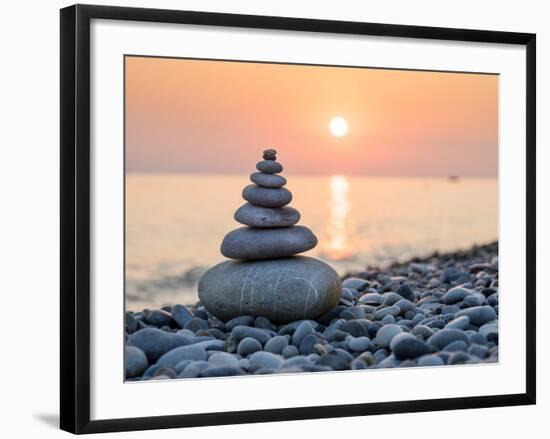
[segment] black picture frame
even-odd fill
[[[536,138],[536,34],[462,29],[294,18],[103,6],[75,5],[60,10],[60,58],[61,202],[61,233],[60,312],[61,318],[60,425],[62,429],[76,434],[151,429],[338,417],[535,404],[536,398],[536,228],[535,156]],[[121,20],[299,31],[461,41],[522,45],[526,47],[526,156],[527,160],[526,237],[526,359],[526,393],[487,396],[292,408],[216,413],[189,414],[121,419],[90,420],[90,123],[90,23],[91,19]]]

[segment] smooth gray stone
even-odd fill
[[[446,346],[445,346],[443,350],[449,352],[463,351],[467,351],[468,349],[468,344],[465,342],[461,340],[457,340],[457,341],[452,342]]]
[[[182,372],[189,364],[193,363],[193,360],[182,360],[181,362],[176,365],[174,369],[175,369],[178,374]]]
[[[268,352],[262,351],[258,351],[250,355],[249,359],[251,368],[260,368],[277,369],[280,367],[284,360],[282,356]]]
[[[277,326],[273,324],[269,321],[269,319],[264,316],[260,316],[256,318],[254,322],[254,326],[261,329],[267,329],[275,331],[277,330]]]
[[[224,349],[225,343],[223,340],[213,339],[211,340],[205,340],[193,343],[193,345],[202,347],[204,349],[208,351],[210,350],[219,351]]]
[[[238,358],[231,354],[226,352],[216,352],[208,357],[208,362],[216,366],[220,366],[231,367],[239,368],[240,367]]]
[[[164,331],[154,328],[145,328],[140,330],[139,330],[128,337],[127,345],[131,346],[135,346],[141,349],[145,354],[150,364],[155,363],[162,355],[171,350],[191,343],[190,339],[184,336]]]
[[[286,206],[288,204],[292,201],[292,193],[285,188],[269,188],[263,187],[253,184],[246,186],[243,190],[242,195],[245,200],[255,205],[274,208]]]
[[[434,332],[430,327],[420,324],[414,326],[412,332],[415,336],[419,336],[423,338],[423,339],[427,339],[432,336]]]
[[[195,378],[199,377],[200,372],[201,372],[199,368],[192,363],[183,370],[178,376],[178,378]]]
[[[295,346],[299,347],[303,339],[308,335],[313,334],[313,328],[310,322],[306,321],[303,321],[297,326],[295,331],[292,336],[292,344]]]
[[[134,346],[125,346],[125,354],[124,358],[125,362],[125,372],[126,378],[131,378],[136,377],[142,375],[147,368],[148,364],[147,358],[142,350]]]
[[[447,291],[443,297],[443,302],[448,305],[452,305],[461,301],[466,297],[471,294],[471,291],[462,287],[456,287]]]
[[[462,283],[470,281],[470,277],[469,273],[464,272],[454,267],[446,267],[441,273],[440,278],[441,282],[446,283],[450,283],[456,281],[462,281]]]
[[[437,355],[429,354],[430,355],[425,355],[419,358],[418,361],[417,365],[423,367],[434,366],[443,366],[445,363],[442,358]]]
[[[448,365],[461,364],[465,364],[469,362],[470,361],[470,357],[466,352],[460,351],[456,351],[450,356],[448,361],[447,363]]]
[[[370,346],[370,340],[368,337],[362,336],[361,337],[353,338],[353,339],[349,341],[348,346],[349,344],[349,349],[354,352],[362,352],[367,351]]]
[[[379,329],[376,335],[376,340],[377,344],[381,347],[388,347],[393,337],[404,331],[401,326],[394,324],[390,324],[386,325]]]
[[[445,328],[450,329],[462,329],[460,330],[466,329],[470,322],[469,317],[465,316],[461,316],[456,318],[450,322],[446,324]]]
[[[243,314],[267,317],[271,322],[286,323],[302,319],[314,319],[335,306],[339,302],[341,283],[338,275],[328,264],[313,258],[298,256],[297,257],[260,261],[225,261],[208,270],[199,281],[198,294],[201,302],[209,312],[224,321]]]
[[[413,335],[404,333],[395,337],[392,341],[393,346],[392,351],[397,359],[401,361],[409,359],[414,359],[418,357],[432,352],[432,348],[425,342],[420,340]]]
[[[252,227],[261,228],[284,227],[290,227],[297,223],[300,219],[300,213],[295,209],[288,206],[276,208],[257,206],[250,203],[246,203],[237,210],[234,215],[234,219],[240,223]]]
[[[187,307],[183,305],[177,304],[172,309],[171,313],[173,318],[178,324],[182,328],[184,328],[186,323],[194,317],[194,314]]]
[[[126,312],[125,315],[125,322],[126,330],[130,333],[137,331],[138,327],[138,322],[134,316],[130,312]]]
[[[267,341],[265,345],[265,351],[270,352],[276,354],[281,354],[282,350],[287,346],[289,345],[288,340],[285,336],[279,335],[274,337]]]
[[[307,251],[315,247],[318,241],[316,237],[311,230],[303,226],[294,226],[290,227],[269,229],[257,229],[246,227],[236,229],[228,233],[224,238],[221,247],[221,253],[227,258],[243,260],[252,260],[282,258],[290,256]]]
[[[262,346],[260,342],[254,338],[250,337],[246,337],[239,342],[237,350],[238,354],[244,357],[255,352],[262,350]]]
[[[268,149],[263,151],[263,159],[266,160],[276,160],[276,156],[277,152],[275,149]]]
[[[374,305],[379,305],[382,301],[382,295],[378,293],[366,293],[360,297],[359,302],[363,304]]]
[[[486,346],[481,345],[477,344],[473,344],[468,348],[468,352],[469,354],[474,355],[482,359],[486,358],[488,354],[488,350]]]
[[[403,283],[403,284],[399,286],[395,292],[404,298],[410,301],[410,302],[414,302],[415,297],[412,289],[408,283]]]
[[[324,347],[320,342],[320,340],[316,335],[310,334],[303,338],[299,346],[299,350],[302,355],[307,355],[316,354],[320,352],[326,353],[326,349]]]
[[[354,296],[352,292],[353,291],[349,289],[344,287],[341,292],[341,298],[349,301],[353,301],[354,300]]]
[[[264,160],[257,163],[256,168],[258,171],[269,174],[275,174],[279,173],[283,171],[283,169],[282,165],[278,162],[271,160]]]
[[[239,340],[243,339],[247,337],[251,337],[259,341],[264,346],[271,337],[269,331],[258,328],[245,326],[236,326],[231,332],[231,336]]]
[[[363,291],[367,286],[368,288],[369,283],[368,281],[360,278],[352,277],[348,278],[343,281],[343,287],[353,289],[359,291]]]
[[[362,370],[367,369],[367,366],[363,361],[356,359],[354,360],[353,360],[350,366],[351,369],[354,370]]]
[[[481,306],[484,300],[480,300],[480,298],[476,296],[472,295],[473,296],[468,296],[464,298],[463,302],[469,306],[472,307]]]
[[[225,327],[227,331],[232,331],[235,327],[240,326],[252,326],[254,322],[254,317],[249,315],[243,315],[234,318],[226,322]]]
[[[491,334],[497,334],[498,336],[498,322],[499,321],[495,320],[486,323],[479,328],[479,335],[487,339],[489,338]]]
[[[228,376],[243,375],[244,371],[240,367],[228,366],[214,366],[205,369],[199,373],[201,377],[217,377]]]
[[[327,366],[334,370],[347,370],[351,361],[348,357],[344,356],[339,350],[334,350],[324,355],[317,360],[315,364],[319,366]]]
[[[385,316],[389,315],[396,316],[400,314],[401,313],[401,309],[397,306],[395,305],[391,305],[393,306],[378,309],[374,314],[373,318],[375,319],[373,320],[382,320]]]
[[[428,339],[428,343],[433,346],[440,350],[452,342],[459,340],[463,341],[468,344],[469,340],[466,334],[462,330],[454,329],[441,329]]]
[[[281,367],[298,367],[305,368],[311,366],[312,364],[308,357],[303,355],[296,355],[298,356],[294,356],[291,358],[285,359]],[[289,345],[290,348],[290,346],[294,347],[295,346]]]
[[[405,314],[408,311],[415,311],[416,307],[412,302],[408,300],[403,298],[394,304],[394,306],[396,306],[400,308],[401,312],[401,314]]]
[[[176,370],[172,367],[166,366],[162,366],[158,369],[157,369],[152,379],[171,379],[176,378],[178,374]]]
[[[466,316],[470,318],[470,323],[476,326],[481,326],[488,322],[496,319],[496,314],[493,308],[489,306],[477,306],[475,307],[467,308],[460,311],[456,314],[457,317]]]
[[[390,306],[395,304],[401,300],[405,300],[402,296],[394,292],[387,292],[382,295],[382,304],[386,306]]]
[[[263,187],[274,188],[279,188],[284,186],[287,182],[286,178],[282,176],[278,175],[271,174],[259,172],[255,172],[250,175],[250,180],[254,183],[258,185]]]
[[[485,345],[488,343],[488,339],[485,335],[480,333],[475,332],[473,333],[468,335],[469,340],[470,344],[474,344]],[[483,327],[479,329],[481,330]]]
[[[206,330],[208,329],[208,325],[207,321],[202,319],[199,317],[193,317],[193,318],[189,320],[185,323],[185,328],[183,329],[187,329],[190,330],[195,333],[201,330]]]
[[[171,328],[177,327],[177,325],[171,314],[169,312],[162,310],[153,310],[147,315],[146,322],[147,324],[156,326],[160,327],[164,326],[168,326]]]
[[[339,326],[339,330],[340,330],[353,336],[354,337],[368,336],[369,334],[368,329],[371,322],[365,319],[366,320],[351,320],[345,321]]]
[[[289,345],[284,347],[281,351],[281,355],[286,359],[288,359],[292,357],[295,357],[299,355],[299,351],[297,347],[292,345]]]
[[[161,356],[157,362],[158,365],[168,366],[175,367],[179,363],[184,360],[189,360],[198,361],[206,359],[206,352],[204,348],[200,346],[196,345],[190,345],[186,346],[182,346],[174,349],[168,352]]]

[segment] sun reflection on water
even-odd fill
[[[349,195],[350,185],[347,177],[339,175],[330,176],[329,185],[330,192],[329,211],[329,217],[326,232],[326,244],[323,249],[323,254],[330,259],[335,260],[351,259],[355,254],[353,242],[355,238],[355,230],[350,213],[352,207]]]

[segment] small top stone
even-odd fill
[[[264,160],[268,160],[275,161],[276,159],[276,154],[277,154],[276,150],[272,149],[268,149],[263,151],[263,158]]]

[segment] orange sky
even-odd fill
[[[126,158],[128,172],[170,172],[251,173],[263,150],[269,147],[277,149],[286,174],[338,174],[400,176],[498,176],[498,76],[487,75],[288,65],[132,57],[126,57]],[[349,125],[348,136],[336,138],[329,133],[328,124],[333,116],[345,117]]]

